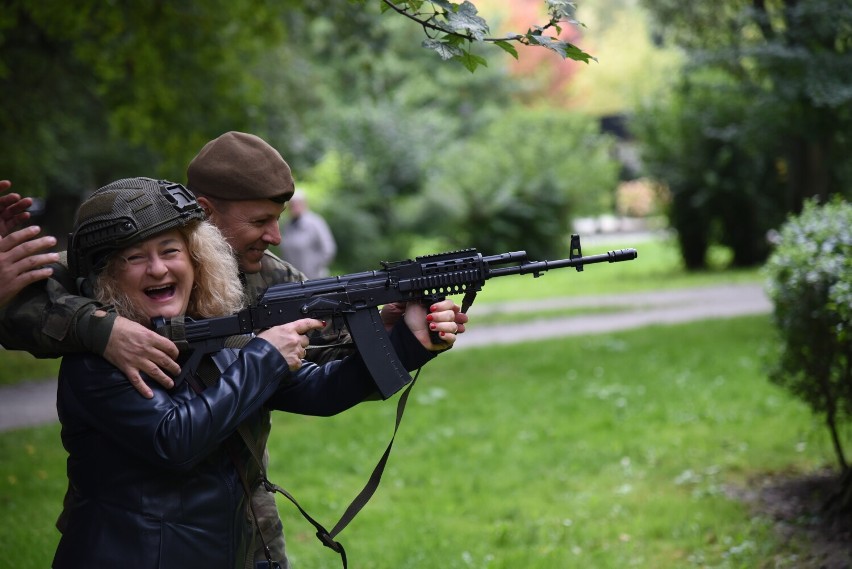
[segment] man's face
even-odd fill
[[[276,246],[282,242],[278,222],[285,206],[268,199],[222,201],[218,200],[214,202],[199,196],[199,204],[206,210],[209,221],[218,227],[235,252],[240,269],[246,273],[258,273],[261,269],[261,260],[265,250],[271,245]]]

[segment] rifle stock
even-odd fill
[[[582,272],[584,265],[606,262],[610,263],[637,259],[636,249],[621,249],[598,255],[582,256],[579,236],[572,235],[570,257],[562,260],[528,261],[524,250],[483,257],[475,248],[417,257],[413,260],[382,263],[382,269],[306,281],[279,284],[270,287],[257,303],[233,315],[202,320],[169,321],[159,318],[153,323],[160,333],[177,340],[192,351],[177,380],[195,372],[202,355],[225,347],[229,337],[246,334],[303,318],[310,318],[345,323],[383,398],[388,399],[412,379],[395,353],[379,314],[379,307],[388,303],[418,301],[430,304],[454,295],[464,295],[461,308],[466,312],[488,279],[502,276],[530,274],[537,278],[546,271],[570,267]]]

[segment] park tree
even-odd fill
[[[542,235],[548,233],[552,249],[563,255],[569,215],[584,201],[575,197],[593,190],[599,204],[605,202],[616,182],[589,185],[584,182],[600,172],[594,168],[576,168],[591,155],[605,160],[605,172],[615,171],[606,139],[596,140],[597,126],[593,120],[568,120],[564,111],[528,113],[526,123],[512,108],[530,96],[531,82],[514,80],[503,57],[471,74],[456,65],[435,65],[435,54],[410,40],[418,26],[407,19],[378,20],[366,18],[358,7],[342,5],[333,13],[314,13],[302,20],[288,23],[287,35],[301,50],[270,54],[270,85],[281,85],[263,114],[273,124],[299,123],[297,128],[268,129],[268,138],[290,158],[297,174],[297,184],[309,191],[313,208],[321,212],[331,224],[340,245],[336,270],[353,271],[376,265],[377,261],[406,258],[415,248],[421,253],[440,248],[456,248],[477,242],[491,249],[497,246],[492,237],[499,235],[498,243],[541,251]],[[458,216],[461,211],[474,212],[482,194],[464,189],[486,182],[483,171],[506,172],[514,162],[519,165],[501,184],[512,200],[502,202],[500,213],[485,222],[487,210],[480,210],[478,218]],[[329,41],[328,30],[357,26],[363,39]],[[310,97],[311,105],[280,103],[291,98]],[[537,233],[519,229],[531,225],[530,216],[540,217]],[[465,205],[445,216],[443,201]],[[307,79],[312,88],[308,94],[297,88],[296,82]],[[480,233],[467,228],[472,219]],[[291,112],[295,105],[301,108],[297,118]],[[449,168],[455,170],[452,176],[440,174]],[[300,71],[296,77],[287,72],[295,67]]]
[[[417,101],[426,106],[433,94],[449,105],[448,97],[427,84],[422,93],[400,87],[410,74],[404,60],[382,57],[390,47],[382,26],[403,20],[411,25],[407,42],[424,55],[417,70],[428,78],[451,66],[462,71],[457,77],[482,76],[489,58],[518,57],[513,45],[527,44],[556,53],[561,57],[588,61],[589,55],[557,37],[562,25],[574,25],[572,4],[563,0],[545,0],[548,16],[541,24],[501,37],[491,36],[487,22],[471,2],[356,0],[315,3],[302,0],[283,0],[273,3],[251,0],[206,0],[192,4],[127,0],[108,3],[80,0],[57,4],[43,0],[5,0],[0,15],[0,124],[5,135],[0,143],[0,175],[14,181],[16,189],[30,195],[47,196],[60,221],[70,219],[80,194],[129,171],[183,181],[185,166],[205,141],[227,130],[250,130],[265,137],[294,157],[297,166],[316,163],[328,150],[328,145],[311,131],[328,123],[321,115],[341,117],[339,112],[323,112],[351,104],[354,95],[356,108],[371,99],[376,105],[395,96],[398,109]],[[316,59],[340,74],[341,80],[326,82],[330,76]],[[315,36],[293,33],[306,27],[323,35]],[[47,229],[60,236],[66,231],[47,222]],[[62,196],[68,196],[66,208],[56,208]],[[459,96],[457,105],[472,105]]]
[[[197,149],[207,138],[206,129],[221,130],[226,124],[245,123],[245,109],[258,97],[258,85],[244,65],[281,37],[281,8],[253,0],[211,0],[191,5],[162,2],[103,2],[80,0],[65,3],[6,0],[0,18],[0,120],[4,133],[0,155],[0,169],[24,191],[43,195],[49,191],[78,191],[105,182],[113,170],[135,171],[140,168],[160,174],[182,172],[193,148]]]
[[[663,95],[646,103],[632,120],[632,130],[641,141],[643,166],[650,177],[665,181],[670,199],[667,204],[669,224],[677,233],[681,256],[687,269],[696,270],[706,267],[708,247],[712,244],[720,244],[731,248],[733,266],[752,266],[763,261],[771,249],[765,235],[783,221],[787,210],[779,196],[785,192],[784,176],[779,164],[781,133],[768,109],[753,109],[749,103],[754,97],[754,86],[737,82],[715,70],[700,70],[682,78]],[[760,115],[766,122],[751,120],[754,114]]]
[[[260,76],[264,84],[264,101],[258,115],[262,120],[257,130],[285,155],[293,168],[297,184],[311,196],[311,207],[328,219],[338,240],[337,271],[355,271],[376,265],[378,261],[407,257],[417,229],[400,212],[401,203],[425,189],[426,174],[453,140],[464,136],[489,114],[485,109],[510,105],[513,86],[499,60],[471,74],[461,66],[449,64],[410,38],[420,33],[417,24],[406,18],[388,18],[366,12],[360,5],[343,2],[331,9],[311,8],[284,23],[290,49],[266,53]]]
[[[284,50],[286,22],[303,14],[334,12],[347,0],[319,4],[297,0],[283,0],[273,3],[256,0],[207,0],[190,4],[126,0],[109,3],[86,0],[59,3],[42,0],[4,0],[0,18],[0,121],[5,135],[0,147],[0,169],[20,186],[37,195],[63,188],[89,187],[105,181],[102,175],[117,168],[142,168],[175,178],[200,144],[229,127],[250,125],[262,100],[257,65],[269,50]],[[514,55],[512,43],[532,43],[573,58],[589,57],[580,50],[548,35],[548,30],[571,20],[571,3],[548,0],[550,20],[528,31],[503,38],[488,38],[488,25],[471,2],[350,0],[364,12],[382,9],[418,23],[428,35],[422,42],[442,57],[462,63],[472,70],[487,63],[484,55],[477,54],[477,46],[490,43]],[[351,26],[348,38],[368,39],[358,27]],[[331,36],[341,42],[350,41],[330,30]]]
[[[703,209],[702,197],[734,191],[742,204],[725,215],[736,215],[743,209],[760,212],[768,200],[777,203],[783,212],[799,212],[809,197],[825,200],[832,194],[849,194],[852,184],[852,170],[844,158],[852,148],[848,133],[852,124],[852,87],[844,70],[852,69],[852,6],[841,0],[727,0],[716,3],[684,3],[673,0],[642,0],[657,24],[655,37],[683,48],[688,61],[670,89],[695,111],[708,102],[720,106],[692,114],[694,132],[680,131],[684,141],[703,137],[706,150],[723,143],[733,155],[733,168],[718,167],[719,153],[708,152],[698,169],[709,177],[690,180],[688,207],[692,207],[691,215],[707,217],[693,221],[692,247],[682,245],[683,250],[694,249],[703,238],[704,243],[718,242],[713,208]],[[740,264],[754,264],[764,261],[769,249],[749,241],[761,238],[762,227],[756,225],[740,237],[744,240],[730,243]],[[665,170],[670,166],[675,181],[683,172],[677,162],[683,153],[673,154],[667,166],[652,136],[651,142],[639,131],[640,144],[654,157],[658,177],[668,182]],[[745,106],[740,116],[721,125],[717,120],[729,103],[711,96],[713,89],[731,93]],[[744,187],[741,172],[757,177]],[[660,108],[652,105],[646,127]],[[688,263],[691,267],[703,254],[695,252]],[[740,223],[730,219],[723,223],[730,228]],[[757,221],[775,222],[771,215]],[[702,157],[692,155],[693,164]],[[675,225],[681,213],[675,211]]]
[[[537,259],[563,257],[568,249],[568,235],[572,216],[591,215],[612,209],[613,188],[617,187],[620,164],[612,158],[613,141],[610,136],[601,134],[596,119],[586,116],[559,110],[517,107],[500,115],[499,119],[483,125],[471,136],[455,142],[441,162],[433,164],[428,180],[428,190],[409,206],[409,215],[420,216],[422,233],[444,238],[450,246],[473,246],[489,254],[521,248]]]
[[[296,183],[308,188],[313,204],[329,221],[339,242],[338,271],[353,271],[376,265],[377,260],[392,260],[442,249],[476,246],[485,251],[524,249],[537,258],[564,256],[571,217],[608,211],[619,168],[612,156],[612,140],[599,134],[597,121],[562,109],[526,107],[515,102],[532,98],[532,81],[515,81],[503,57],[469,75],[447,65],[432,66],[434,55],[409,40],[417,26],[405,19],[382,22],[360,20],[356,8],[341,9],[334,15],[316,13],[287,32],[307,52],[297,64],[302,77],[311,77],[316,105],[300,114],[305,133],[287,155],[305,157]],[[328,42],[322,30],[337,29],[355,21],[369,41]],[[289,135],[275,141],[281,149],[294,143]],[[291,66],[280,63],[268,67],[284,70]],[[285,70],[276,82],[289,81]],[[270,116],[283,113],[270,106]]]

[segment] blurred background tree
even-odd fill
[[[375,264],[377,258],[407,255],[423,224],[422,218],[399,210],[425,190],[430,173],[446,158],[446,150],[514,106],[528,86],[508,73],[506,52],[516,55],[511,43],[536,45],[559,59],[589,60],[584,52],[556,37],[558,25],[574,9],[568,2],[542,1],[542,28],[529,21],[521,32],[497,41],[471,3],[395,2],[395,7],[409,17],[383,15],[379,8],[391,5],[381,0],[321,3],[286,0],[272,4],[250,0],[196,2],[192,6],[128,1],[106,4],[82,0],[62,4],[8,0],[0,16],[0,115],[5,135],[0,143],[0,170],[23,194],[47,197],[48,206],[39,222],[58,237],[66,234],[77,203],[84,194],[113,179],[129,175],[149,175],[184,181],[185,165],[205,142],[227,130],[249,130],[269,140],[291,162],[299,182],[310,186],[318,210],[330,216],[342,247],[339,257],[349,270]],[[451,31],[426,34],[416,19],[437,9],[433,20]],[[503,50],[489,51],[477,44],[490,42]],[[451,57],[464,65],[443,64],[441,57]]]
[[[248,124],[247,112],[260,97],[260,85],[244,64],[283,38],[282,14],[287,7],[299,8],[301,2],[280,2],[276,11],[267,3],[253,0],[211,0],[189,6],[162,2],[102,2],[83,0],[64,2],[5,0],[0,21],[0,93],[3,133],[0,169],[24,190],[39,195],[61,191],[77,193],[112,178],[116,171],[146,170],[153,174],[181,172],[192,155],[207,139],[205,131],[225,130],[229,124]]]
[[[667,215],[679,238],[687,267],[704,268],[708,247],[717,244],[731,248],[733,265],[747,266],[763,262],[770,251],[764,235],[808,197],[849,192],[852,165],[842,157],[849,152],[852,91],[849,80],[852,8],[839,0],[749,2],[732,0],[709,6],[664,0],[610,0],[577,8],[561,0],[477,1],[482,14],[470,3],[364,0],[311,3],[302,1],[208,0],[190,6],[126,0],[114,3],[5,0],[0,20],[0,119],[5,135],[0,143],[0,171],[22,193],[47,197],[49,215],[39,222],[56,235],[64,236],[80,196],[117,177],[146,174],[183,181],[186,164],[206,141],[228,130],[251,131],[269,140],[291,162],[299,184],[311,190],[313,207],[328,217],[341,245],[337,270],[358,270],[429,247],[512,248],[543,256],[562,250],[576,216],[613,214],[617,186],[645,176],[668,190]],[[444,31],[422,29],[432,11]]]
[[[799,212],[809,196],[825,200],[832,194],[851,195],[852,171],[846,158],[851,150],[849,133],[852,126],[852,82],[848,79],[852,63],[852,5],[841,0],[788,0],[766,1],[730,0],[714,3],[684,3],[673,0],[643,0],[651,15],[657,39],[682,48],[687,62],[658,98],[638,109],[634,130],[650,174],[667,183],[672,192],[670,219],[678,233],[687,267],[703,268],[707,246],[717,242],[733,248],[735,265],[756,265],[766,260],[770,250],[765,238],[766,229],[778,226],[787,212]]]
[[[668,212],[670,224],[677,232],[682,257],[687,269],[705,268],[708,248],[713,244],[721,244],[731,248],[733,266],[755,266],[765,260],[770,248],[766,233],[783,222],[787,210],[784,204],[785,183],[780,158],[780,133],[764,109],[752,109],[753,89],[714,70],[699,70],[683,78],[666,93],[647,103],[630,124],[641,141],[643,166],[650,176],[666,183],[671,199]],[[751,121],[753,115],[760,115],[766,122]]]
[[[422,193],[415,209],[420,216],[419,231],[424,234],[431,229],[437,235],[453,236],[456,240],[491,254],[516,249],[520,243],[533,259],[564,257],[570,246],[565,236],[573,215],[593,215],[612,209],[613,190],[618,183],[619,163],[612,158],[612,138],[600,133],[598,121],[584,115],[547,108],[515,107],[449,148],[442,160],[429,171],[428,191]]]
[[[300,55],[299,70],[310,79],[317,102],[301,113],[304,136],[297,148],[287,137],[270,136],[291,158],[304,151],[305,164],[296,166],[317,207],[329,221],[339,241],[338,269],[359,270],[389,260],[441,249],[476,246],[484,251],[524,249],[536,256],[565,256],[572,217],[610,212],[620,169],[611,138],[601,135],[597,118],[556,104],[549,97],[564,86],[539,69],[519,67],[533,52],[549,58],[549,67],[560,70],[573,63],[545,50],[522,49],[518,60],[494,57],[474,74],[461,73],[457,66],[437,65],[433,54],[410,40],[419,27],[404,19],[375,20],[355,7],[341,5],[332,13],[318,11],[287,29],[292,44],[308,50]],[[283,72],[274,82],[286,83],[289,52],[281,51],[282,63],[266,66]],[[353,28],[350,41],[329,41],[329,30],[343,30]],[[527,23],[545,14],[524,12]],[[278,106],[277,115],[286,115],[293,106]],[[502,13],[496,12],[495,26],[504,26]],[[545,5],[537,0],[520,5]],[[275,107],[264,114],[275,117]],[[564,31],[573,40],[575,32]]]

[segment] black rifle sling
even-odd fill
[[[409,395],[419,376],[420,370],[418,369],[414,377],[401,396],[397,404],[397,409],[394,430],[388,445],[381,458],[374,469],[366,485],[349,506],[330,533],[332,539],[340,533],[366,504],[375,492],[381,480],[382,475],[394,443],[395,437],[398,431]]]
[[[382,475],[391,452],[410,392],[419,375],[419,369],[414,378],[402,394],[398,402],[394,431],[387,447],[361,492],[355,497],[337,523],[330,532],[305,511],[291,494],[279,486],[269,481],[264,474],[263,482],[268,490],[280,493],[293,503],[307,521],[312,524],[317,531],[315,535],[323,545],[341,554],[344,569],[347,569],[347,560],[345,551],[342,545],[335,539],[363,508],[375,493],[380,483]]]

